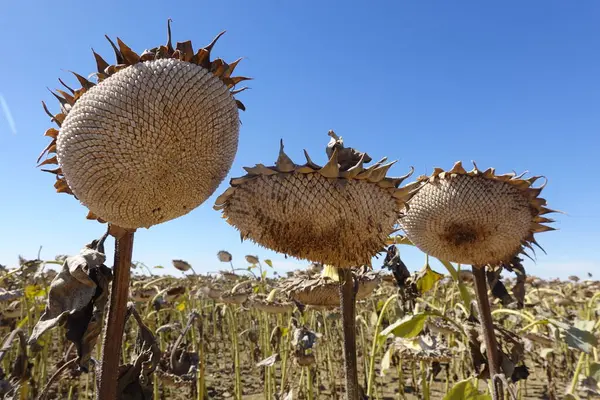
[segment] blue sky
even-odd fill
[[[192,40],[196,47],[206,45],[219,31],[228,30],[214,50],[214,55],[230,61],[245,56],[237,71],[253,78],[250,90],[238,96],[246,104],[238,153],[229,177],[243,175],[242,166],[275,162],[280,137],[284,139],[289,156],[300,161],[305,147],[317,162],[325,162],[326,131],[333,128],[348,144],[379,158],[399,159],[390,173],[401,175],[412,165],[418,175],[428,173],[436,166],[450,168],[456,160],[477,161],[479,167],[546,175],[550,181],[543,194],[551,207],[565,211],[568,215],[556,215],[558,231],[537,236],[549,255],[539,252],[536,264],[525,264],[531,274],[549,277],[600,271],[598,198],[600,191],[595,173],[600,147],[600,3],[596,1],[513,1],[491,2],[467,1],[356,1],[271,1],[151,1],[58,2],[11,1],[0,5],[0,35],[5,43],[0,71],[0,167],[4,173],[0,198],[0,264],[15,265],[19,254],[34,259],[41,244],[43,258],[76,252],[85,243],[103,232],[104,226],[84,219],[86,211],[73,197],[54,193],[52,176],[36,169],[35,159],[47,142],[42,133],[51,125],[40,105],[44,99],[55,112],[59,107],[45,87],[58,88],[58,77],[73,83],[67,69],[86,75],[96,70],[91,47],[112,61],[112,51],[103,36],[119,37],[137,52],[166,42],[166,18],[172,18],[174,41]],[[149,265],[169,265],[172,258],[186,259],[200,271],[215,271],[222,267],[215,255],[222,248],[232,252],[239,267],[247,266],[241,256],[253,253],[272,260],[280,271],[307,264],[240,242],[238,234],[211,208],[215,198],[227,187],[227,179],[208,201],[186,216],[137,233],[133,258]],[[402,247],[401,252],[410,270],[422,267],[424,259],[420,252]]]

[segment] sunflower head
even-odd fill
[[[335,279],[330,275],[323,273],[313,277],[305,276],[301,276],[290,278],[283,282],[281,288],[293,300],[304,305],[309,306],[323,308],[336,308],[340,306],[339,279]],[[353,273],[355,283],[357,284],[356,301],[367,298],[375,290],[382,280],[380,275],[374,272],[370,271],[362,273]],[[329,269],[332,270],[331,266],[326,266],[325,270]]]
[[[539,197],[544,186],[534,188],[533,184],[541,177],[537,176],[526,179],[515,174],[496,175],[494,169],[480,171],[475,164],[473,170],[467,172],[459,161],[448,172],[436,167],[431,176],[420,177],[417,182],[419,186],[412,194],[405,211],[400,219],[400,225],[408,237],[418,248],[430,255],[447,261],[476,266],[496,265],[510,262],[514,256],[537,243],[534,238],[535,233],[554,230],[545,224],[554,221],[543,216],[554,211],[546,207],[546,200]]]
[[[240,59],[229,64],[220,59],[211,60],[211,51],[221,33],[207,46],[195,51],[190,41],[178,43],[173,48],[169,23],[167,44],[144,51],[140,56],[118,38],[116,45],[107,37],[116,54],[116,63],[111,65],[94,51],[97,67],[96,84],[74,72],[81,87],[75,90],[60,81],[67,88],[53,93],[60,103],[61,112],[53,115],[43,103],[45,110],[58,127],[48,129],[45,134],[52,139],[37,161],[47,157],[39,166],[56,164],[57,168],[44,170],[56,175],[55,187],[58,192],[72,194],[89,209],[88,218],[108,222],[124,228],[147,227],[176,218],[189,212],[207,199],[228,173],[237,150],[239,127],[238,109],[244,110],[244,105],[233,96],[243,89],[233,90],[236,84],[249,78],[231,76]]]
[[[284,152],[282,142],[276,165],[268,167],[262,164],[246,169],[248,175],[230,180],[231,187],[216,200],[215,209],[222,210],[224,218],[241,232],[242,241],[247,238],[262,246],[294,257],[336,266],[341,268],[370,264],[371,258],[381,250],[387,238],[394,230],[399,212],[410,191],[410,187],[399,188],[402,181],[409,175],[399,178],[386,178],[386,173],[393,163],[384,164],[385,158],[366,169],[363,165],[368,156],[349,148],[344,148],[340,138],[330,131],[335,143],[328,147],[329,161],[322,167],[314,163],[306,153],[306,164],[296,165]]]

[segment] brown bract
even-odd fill
[[[249,174],[230,180],[231,187],[217,198],[214,208],[222,211],[227,222],[238,229],[243,240],[247,238],[264,247],[298,258],[346,268],[370,263],[373,256],[380,252],[387,238],[393,231],[400,211],[412,187],[399,188],[400,184],[409,175],[399,178],[390,178],[385,175],[393,163],[384,164],[385,158],[367,169],[363,167],[366,155],[348,161],[343,151],[335,148],[327,164],[322,167],[314,163],[305,151],[306,164],[296,165],[284,152],[282,141],[279,156],[275,166],[268,167],[261,164],[245,169]]]
[[[416,246],[429,255],[448,261],[479,266],[510,262],[514,256],[525,251],[524,247],[532,249],[531,244],[538,244],[534,238],[535,233],[554,230],[545,224],[555,221],[542,216],[556,211],[546,208],[546,200],[539,197],[544,186],[537,188],[531,187],[540,176],[525,179],[514,174],[496,175],[493,168],[481,172],[476,166],[468,173],[458,161],[451,170],[445,171],[437,167],[431,176],[423,176],[418,179],[419,189],[414,191],[408,203],[407,209],[400,219],[400,225],[408,237]]]
[[[60,81],[67,88],[53,93],[60,103],[62,112],[52,115],[44,103],[44,108],[58,128],[49,128],[44,135],[53,139],[37,160],[47,157],[39,166],[55,165],[59,168],[43,170],[56,175],[56,192],[72,194],[89,209],[88,218],[110,223],[129,229],[151,226],[186,214],[206,200],[227,175],[237,150],[239,127],[238,108],[244,110],[244,105],[233,96],[242,90],[232,90],[236,84],[249,78],[231,76],[240,59],[229,64],[220,59],[210,60],[211,51],[220,34],[207,46],[195,52],[190,41],[177,43],[173,49],[169,25],[168,44],[144,51],[140,56],[118,38],[116,46],[108,37],[116,56],[116,63],[111,65],[94,51],[97,67],[97,84],[74,72],[81,88],[75,90]]]

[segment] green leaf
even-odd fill
[[[442,263],[452,277],[455,282],[457,283],[463,304],[468,310],[471,306],[471,295],[467,289],[465,284],[459,279],[457,270],[454,268],[450,262],[439,259],[437,260]],[[400,235],[395,236],[397,237],[392,237],[388,238],[388,244],[402,244],[414,246],[412,242],[406,238]],[[460,263],[459,266],[460,269]]]
[[[273,265],[271,260],[269,259],[265,259],[264,261],[269,267],[273,268]]]
[[[444,397],[443,400],[490,400],[493,398],[487,394],[481,394],[473,383],[473,379],[470,378],[465,380],[457,382],[449,391]]]
[[[442,279],[444,275],[434,271],[430,267],[427,263],[422,270],[417,274],[416,281],[416,285],[418,290],[422,294],[432,289],[437,282]]]
[[[158,266],[155,266],[152,268],[157,269],[164,269],[164,267],[160,265],[156,265]]]
[[[400,320],[397,321],[389,326],[379,334],[384,337],[391,333],[398,337],[409,338],[414,337],[420,334],[424,327],[428,314],[426,313],[418,313],[413,315],[409,315]]]

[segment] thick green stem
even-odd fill
[[[117,399],[117,392],[119,368],[122,341],[126,319],[127,305],[129,294],[130,271],[132,259],[134,232],[126,231],[116,239],[114,269],[110,295],[110,302],[103,339],[102,354],[102,362],[99,380],[98,400],[112,400]]]
[[[495,377],[500,374],[500,357],[496,338],[493,323],[489,300],[487,293],[487,283],[486,279],[485,268],[480,268],[473,266],[472,270],[474,277],[477,300],[479,312],[480,322],[486,347],[490,379],[491,383],[493,400],[503,400],[503,393],[502,382]]]
[[[355,309],[355,302],[356,296],[352,271],[349,269],[339,269],[340,283],[340,292],[342,315],[344,338],[344,354],[345,372],[346,394],[346,400],[359,400],[358,371],[357,363],[356,342]]]

